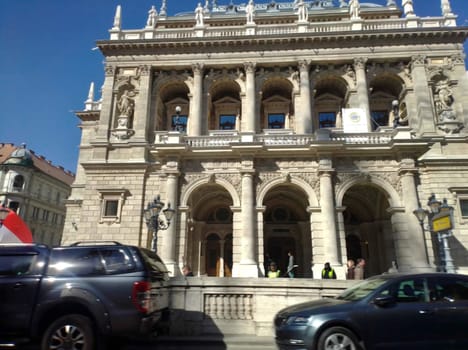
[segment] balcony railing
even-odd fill
[[[394,139],[403,140],[409,140],[414,138],[414,134],[409,127],[403,127],[395,129],[390,128],[375,132],[363,133],[344,133],[339,130],[321,129],[319,133],[302,135],[288,132],[283,134],[276,132],[272,134],[265,133],[253,135],[247,134],[247,138],[243,133],[228,135],[217,134],[209,136],[188,136],[182,133],[161,131],[156,133],[155,142],[155,146],[173,145],[179,145],[183,144],[191,148],[201,149],[226,148],[230,147],[234,144],[238,144],[255,143],[270,147],[281,146],[307,146],[313,144],[326,144],[365,145],[383,145],[391,143]]]
[[[153,30],[142,29],[140,30],[111,30],[111,40],[132,40],[151,39],[166,40],[193,39],[202,37],[209,38],[237,37],[248,36],[288,35],[300,33],[308,33],[312,34],[322,33],[347,32],[355,30],[372,31],[403,29],[452,27],[456,25],[455,16],[450,17],[441,17],[419,18],[420,17],[377,20],[366,20],[358,21],[359,25],[355,25],[356,21],[353,22],[349,21],[315,22],[293,24],[265,25],[258,25],[254,31],[245,26],[205,27],[199,28],[195,27],[187,28],[157,28]]]

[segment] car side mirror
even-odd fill
[[[373,303],[378,306],[381,307],[385,307],[396,303],[396,301],[394,297],[390,295],[380,295],[375,298],[374,297]]]

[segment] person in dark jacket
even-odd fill
[[[336,279],[336,274],[333,268],[332,269],[329,262],[327,262],[324,264],[324,268],[322,270],[322,279]]]

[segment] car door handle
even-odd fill
[[[434,310],[428,310],[422,309],[424,310],[419,310],[419,314],[426,315],[431,315],[435,313]]]

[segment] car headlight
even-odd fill
[[[309,321],[309,317],[301,316],[289,316],[286,322],[286,324],[291,325],[304,325],[308,323]]]

